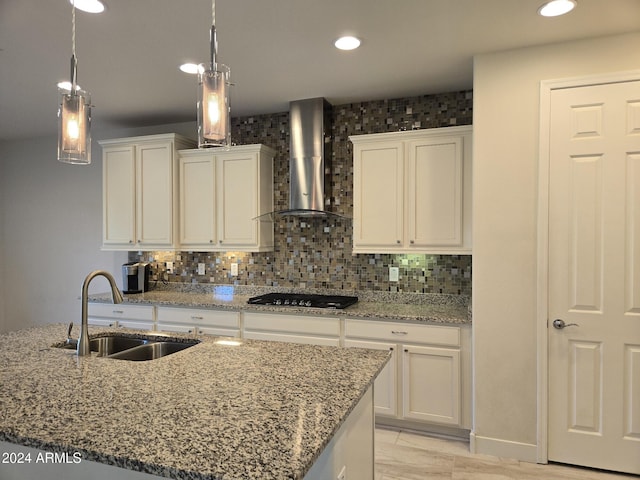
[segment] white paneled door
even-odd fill
[[[614,83],[552,90],[550,111],[549,230],[549,314],[548,337],[549,354],[548,459],[553,461],[631,473],[640,474],[640,81]]]

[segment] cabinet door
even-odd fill
[[[208,156],[188,157],[180,158],[180,245],[186,247],[206,246],[210,247],[217,244],[217,239],[215,205],[215,181],[216,177],[215,160],[212,154]]]
[[[103,154],[103,245],[107,248],[115,248],[119,246],[129,248],[135,241],[135,152],[133,146],[119,146],[104,149]]]
[[[397,351],[396,344],[391,343],[375,342],[346,339],[344,342],[344,347],[349,347],[364,348],[382,350],[392,350],[392,356],[390,360],[375,380],[374,391],[374,405],[376,415],[380,415],[397,417],[397,398],[398,394],[397,385]]]
[[[404,148],[402,142],[377,142],[367,145],[359,144],[354,146],[354,204],[353,235],[354,252],[382,252],[401,248],[404,243],[403,199],[404,195]]]
[[[430,138],[408,143],[408,215],[409,247],[419,249],[431,246],[462,246],[463,192],[463,143],[461,136]]]
[[[173,144],[169,142],[162,142],[158,143],[142,144],[136,147],[137,187],[137,240],[141,247],[173,247],[174,197],[174,185],[175,177],[173,159]]]
[[[439,348],[403,345],[403,414],[405,418],[457,426],[461,425],[461,413],[460,353],[458,349]]]
[[[224,248],[246,248],[258,245],[258,222],[254,219],[258,214],[258,196],[259,192],[258,179],[258,164],[257,153],[231,153],[217,156],[216,160],[217,176],[217,189],[219,245]]]

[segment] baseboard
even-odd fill
[[[473,432],[470,433],[470,453],[489,455],[504,458],[509,458],[532,463],[537,463],[537,445],[511,441],[506,440],[480,436]]]
[[[460,440],[469,441],[469,430],[462,429],[455,427],[402,420],[389,417],[375,416],[375,426],[389,427],[400,430],[415,431],[415,432],[430,435],[441,436],[447,438],[454,438]]]

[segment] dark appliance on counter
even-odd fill
[[[352,296],[330,295],[300,294],[286,293],[270,293],[250,298],[248,301],[249,304],[286,306],[297,306],[317,308],[328,308],[343,309],[358,302],[358,297]]]
[[[151,267],[149,263],[143,262],[130,262],[122,265],[123,285],[123,293],[130,294],[142,293],[149,290],[149,280]]]

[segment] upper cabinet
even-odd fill
[[[163,134],[146,136],[105,140],[99,142],[103,149],[103,250],[149,250],[156,249],[169,250],[177,248],[177,226],[178,172],[177,149],[194,147],[195,142],[175,134]]]
[[[354,203],[353,226],[353,253],[420,253],[443,254],[470,254],[472,249],[471,226],[471,156],[472,126],[463,126],[355,136],[349,137],[354,146]]]
[[[232,146],[228,152],[216,149],[202,149],[184,150],[180,152],[180,243],[182,247],[198,251],[243,251],[256,252],[273,250],[274,240],[274,227],[271,221],[262,221],[256,217],[273,211],[273,159],[276,151],[263,145]]]

